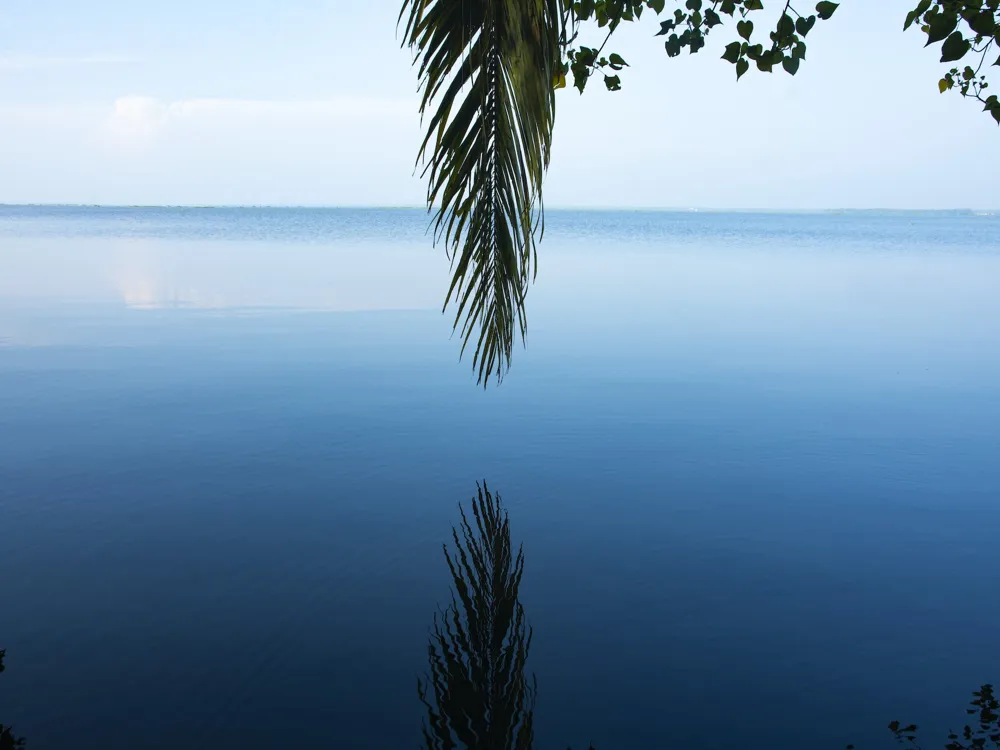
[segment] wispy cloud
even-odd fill
[[[131,64],[142,62],[139,58],[120,55],[57,56],[20,55],[0,55],[0,71],[17,71],[56,67],[78,67],[94,65],[108,65]]]
[[[109,132],[118,139],[129,141],[145,141],[166,131],[180,128],[215,129],[232,133],[246,133],[255,129],[275,128],[274,132],[297,132],[322,130],[345,125],[364,126],[395,121],[412,121],[417,105],[411,100],[356,97],[339,97],[323,100],[284,100],[200,99],[165,101],[150,97],[129,96],[117,99],[105,123]]]

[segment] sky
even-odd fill
[[[425,187],[413,165],[421,134],[415,72],[397,33],[398,0],[175,0],[155,3],[130,0],[6,0],[0,7],[0,203],[58,203],[134,205],[262,205],[417,206],[424,203]],[[559,91],[552,163],[544,186],[547,207],[812,209],[833,208],[1000,208],[996,177],[1000,170],[1000,130],[978,105],[936,91],[944,67],[916,30],[901,31],[912,0],[844,0],[832,20],[818,23],[808,37],[808,57],[796,77],[752,71],[737,84],[732,65],[717,58],[736,30],[715,29],[715,41],[695,56],[666,57],[654,18],[622,27],[610,46],[629,62],[620,93],[595,85],[581,97],[573,88]],[[585,30],[582,41],[600,41],[598,29]]]

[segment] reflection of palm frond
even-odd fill
[[[535,266],[535,235],[541,224],[541,180],[548,163],[554,114],[554,80],[560,65],[559,39],[564,25],[559,0],[404,0],[400,20],[408,13],[404,42],[416,52],[422,90],[421,115],[434,109],[417,159],[426,161],[424,174],[429,176],[428,206],[439,206],[434,223],[436,240],[443,237],[453,264],[453,277],[444,306],[457,301],[455,328],[461,327],[463,353],[476,329],[480,330],[473,363],[484,386],[494,373],[499,380],[510,362],[516,325],[522,341],[526,331],[524,297]]]
[[[498,496],[493,497],[484,483],[473,500],[474,529],[462,509],[461,535],[453,528],[454,553],[445,545],[445,557],[454,582],[451,606],[435,620],[428,650],[430,669],[429,684],[418,681],[418,693],[429,714],[423,733],[427,750],[447,750],[463,747],[473,750],[530,750],[533,740],[534,678],[529,682],[524,672],[532,635],[517,595],[523,569],[523,552],[512,558],[509,523]],[[433,694],[433,702],[427,699],[428,686]]]

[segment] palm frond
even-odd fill
[[[474,334],[479,333],[472,365],[484,387],[493,375],[499,383],[510,364],[514,338],[526,338],[525,295],[536,270],[536,242],[543,230],[542,179],[548,164],[555,107],[553,82],[560,68],[560,41],[564,24],[560,0],[404,0],[399,19],[406,18],[404,43],[415,52],[422,95],[420,114],[430,120],[416,161],[425,163],[423,174],[428,178],[427,207],[437,209],[433,222],[435,242],[443,240],[452,264],[453,277],[443,307],[456,302],[455,331],[460,331],[463,355]]]
[[[523,569],[523,553],[512,556],[509,522],[499,496],[493,496],[484,483],[473,500],[474,528],[462,508],[460,530],[452,528],[455,551],[443,550],[453,581],[452,603],[434,622],[428,650],[430,673],[428,682],[418,681],[418,694],[429,714],[422,733],[427,750],[451,750],[462,747],[472,750],[530,750],[533,743],[534,678],[529,682],[524,672],[532,635],[517,595]]]

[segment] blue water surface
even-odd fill
[[[0,680],[0,717],[39,750],[70,748],[402,748],[419,746],[421,711],[416,692],[432,616],[448,599],[449,579],[440,548],[480,479],[502,495],[527,563],[521,596],[534,631],[531,667],[538,677],[537,748],[684,749],[891,747],[885,725],[894,718],[925,725],[929,741],[966,721],[964,706],[973,688],[1000,678],[1000,217],[968,213],[832,212],[811,214],[550,212],[528,308],[529,334],[502,386],[478,387],[442,310],[449,261],[426,233],[429,216],[416,210],[0,207],[0,640],[9,667]]]

